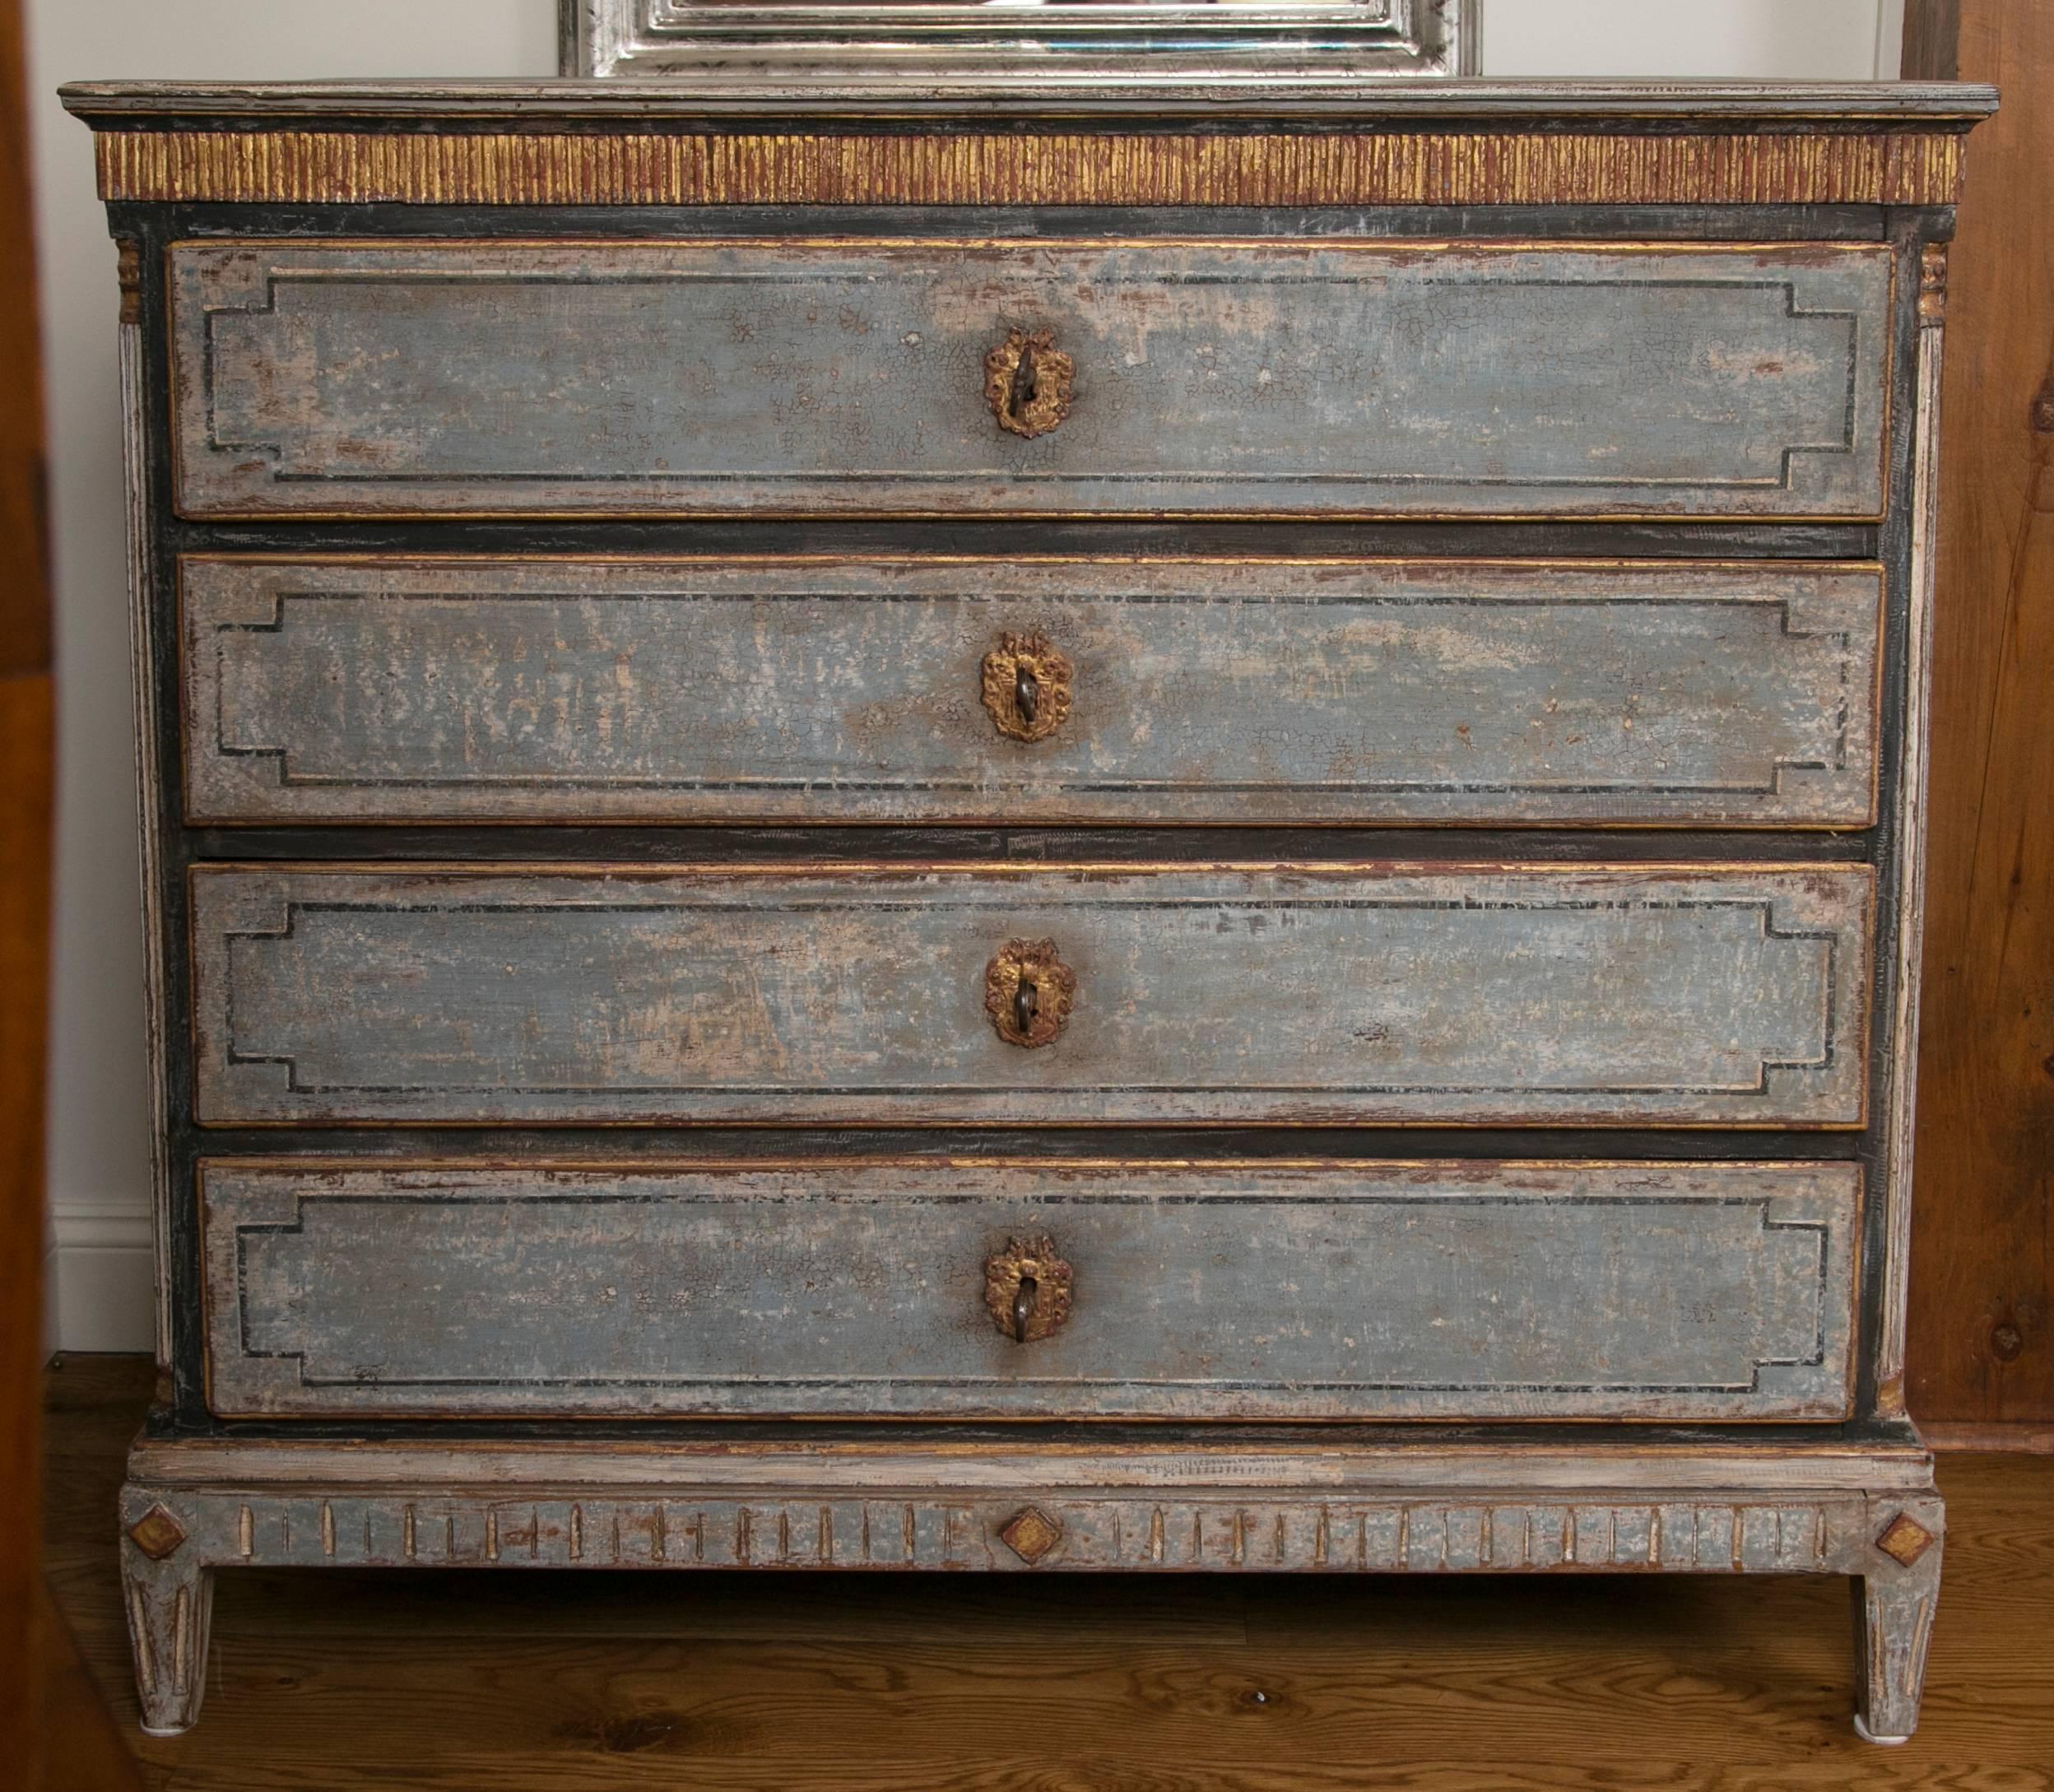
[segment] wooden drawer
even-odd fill
[[[190,518],[509,513],[1112,513],[1875,518],[1882,513],[1892,317],[1892,254],[1883,245],[1621,248],[1157,240],[1122,242],[202,243],[170,250],[177,504]],[[1031,398],[1002,358],[1014,332],[1047,335]]]
[[[1425,1122],[1851,1126],[1863,1120],[1872,902],[1866,868],[1294,866],[1145,867],[992,865],[966,867],[434,869],[210,866],[193,873],[198,1115],[203,1124],[403,1121],[468,1123]]]
[[[1877,567],[1424,562],[550,559],[195,558],[181,565],[188,811],[206,822],[553,821],[1606,822],[1861,826],[1873,817],[1881,573]],[[1032,680],[1030,724],[1016,692],[1021,671]]]
[[[379,1167],[344,1162],[216,1162],[202,1168],[210,1401],[221,1416],[680,1414],[1258,1418],[1837,1418],[1847,1411],[1859,1172],[1852,1164],[1062,1164],[819,1162],[752,1168]],[[1039,1271],[1024,1343],[1011,1330],[1020,1264]]]

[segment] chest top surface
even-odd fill
[[[666,80],[248,84],[102,83],[67,87],[65,103],[97,129],[102,195],[111,201],[608,205],[826,204],[1218,206],[1795,205],[1949,206],[1958,197],[1963,134],[1996,103],[1992,89],[1964,84],[1519,83],[1394,77],[1373,88],[1313,80],[1174,89],[1121,81],[1001,95],[942,79],[917,91],[859,81],[786,83],[739,76],[713,81]]]

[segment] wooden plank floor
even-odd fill
[[[1849,1729],[1853,1670],[1844,1581],[1532,1578],[1281,1580],[261,1572],[221,1576],[207,1710],[189,1737],[134,1743],[151,1787],[241,1792],[356,1787],[653,1792],[1323,1792],[1391,1786],[1420,1792],[1726,1792],[1726,1789],[1908,1788],[2036,1792],[2054,1788],[2054,1460],[1959,1456],[1942,1462],[1951,1516],[1948,1572],[1920,1736],[1896,1751],[1860,1744]],[[134,1723],[111,1537],[122,1455],[147,1399],[148,1368],[128,1359],[73,1358],[51,1372],[49,1573],[91,1669],[126,1722]]]

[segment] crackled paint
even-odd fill
[[[206,869],[195,875],[197,1086],[201,1121],[675,1121],[1148,1123],[1159,1121],[1625,1122],[1854,1126],[1863,1117],[1871,899],[1865,870],[1544,868],[1420,873],[1378,866],[1292,866],[1248,869],[926,868],[523,873]],[[1003,1040],[985,1014],[988,963],[1009,941],[1047,940],[1076,975],[1075,1005],[1057,1041],[1031,1052]]]
[[[171,253],[179,500],[187,515],[647,513],[1193,513],[1875,518],[1882,513],[1891,258],[1878,246],[1622,250],[1260,243],[781,243],[181,245]],[[1076,366],[1072,411],[1059,429],[1027,441],[999,429],[985,401],[984,356],[1015,327],[1047,331]]]
[[[188,559],[181,569],[188,802],[196,815],[221,821],[584,820],[1624,821],[1773,825],[1865,823],[1873,810],[1881,573],[1874,568],[1559,564],[892,560],[827,563],[548,560],[491,562]],[[1045,740],[1005,737],[979,700],[984,657],[1014,635],[1043,638],[1072,664],[1071,711]]]
[[[1091,1166],[837,1163],[658,1171],[228,1164],[205,1171],[211,1399],[221,1414],[604,1413],[1336,1418],[1429,1417],[1838,1418],[1847,1406],[1858,1170],[1852,1165]],[[1011,1237],[1048,1237],[1075,1270],[1074,1307],[1053,1335],[1022,1344],[996,1327],[985,1304],[986,1259]]]

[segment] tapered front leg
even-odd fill
[[[143,1729],[151,1735],[173,1735],[188,1729],[197,1720],[204,1691],[214,1575],[188,1543],[179,1517],[162,1505],[154,1505],[125,1523],[121,1546],[123,1590]]]
[[[1869,1567],[1853,1587],[1861,1690],[1855,1727],[1869,1741],[1891,1745],[1908,1741],[1917,1728],[1928,1646],[1937,1604],[1943,1553],[1944,1509],[1938,1497],[1925,1497],[1901,1502],[1875,1502],[1876,1531]]]

